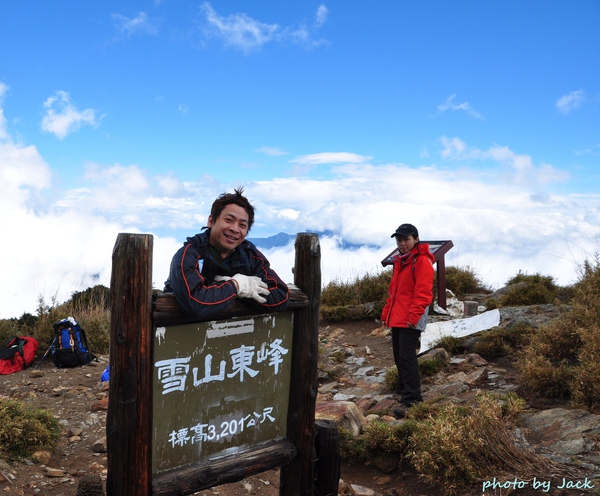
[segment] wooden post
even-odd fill
[[[113,251],[113,263],[111,279],[111,310],[109,404],[107,418],[108,474],[107,487],[107,496],[146,496],[151,494],[152,428],[152,278],[152,258],[153,236],[120,233]]]
[[[447,309],[446,286],[446,275],[445,258],[442,254],[437,261],[437,277],[438,305],[445,310]]]
[[[339,487],[340,471],[339,444],[339,433],[337,423],[331,420],[318,420],[315,424],[315,444],[316,448],[315,473],[315,496],[337,496]]]
[[[282,467],[280,475],[280,496],[307,496],[313,494],[313,472],[314,430],[316,399],[318,388],[318,339],[319,309],[321,290],[320,246],[318,235],[311,233],[299,233],[296,238],[296,255],[294,273],[294,283],[308,298],[309,305],[304,309],[295,312],[294,321],[291,380],[287,431],[287,439],[295,445],[298,454],[289,464]]]

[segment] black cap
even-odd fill
[[[412,235],[414,238],[418,238],[418,231],[416,227],[414,225],[410,224],[401,224],[396,230],[391,236],[391,237]]]

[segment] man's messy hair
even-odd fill
[[[233,193],[222,193],[213,203],[211,209],[211,216],[214,222],[219,217],[225,207],[230,204],[235,204],[245,209],[249,217],[248,224],[248,230],[249,232],[254,222],[255,209],[254,208],[249,201],[243,194],[243,187],[235,189]]]

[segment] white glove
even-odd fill
[[[231,277],[227,276],[216,275],[214,279],[216,281],[227,281],[232,279]]]
[[[258,277],[256,276],[246,276],[242,274],[236,274],[231,278],[236,281],[238,285],[238,296],[244,298],[251,298],[263,304],[267,301],[262,295],[267,296],[269,292],[267,284]]]

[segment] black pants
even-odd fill
[[[409,407],[415,403],[423,401],[421,390],[421,385],[417,355],[417,349],[419,346],[421,331],[409,328],[398,328],[394,327],[392,330],[392,342],[394,359],[398,372],[398,381],[396,387],[396,393],[400,395],[400,401],[404,406]]]

